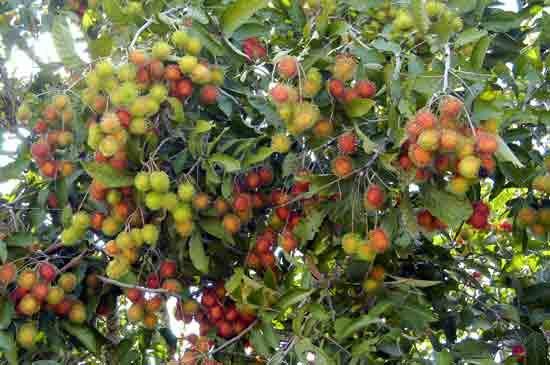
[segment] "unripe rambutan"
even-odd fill
[[[357,66],[356,60],[350,55],[346,55],[342,54],[337,56],[334,64],[332,68],[332,74],[333,78],[343,81],[343,82],[351,80],[354,77]]]

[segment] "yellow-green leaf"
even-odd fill
[[[223,33],[229,36],[240,26],[245,23],[248,19],[258,11],[267,6],[269,2],[266,0],[236,0],[227,7],[221,17],[221,22]]]

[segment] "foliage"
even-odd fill
[[[0,150],[0,183],[17,181],[14,189],[0,194],[0,362],[10,364],[210,364],[515,364],[540,365],[549,363],[550,299],[549,249],[550,221],[550,166],[548,130],[550,123],[550,18],[547,2],[519,1],[519,11],[504,11],[498,2],[414,0],[396,3],[385,0],[222,1],[26,0],[0,3],[0,148],[10,137],[18,142],[16,154]],[[27,80],[11,74],[8,61],[17,47],[41,69]],[[38,35],[50,33],[60,62],[47,63],[32,45]],[[192,324],[199,324],[198,336],[182,335]]]

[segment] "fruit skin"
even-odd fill
[[[71,273],[64,273],[59,277],[58,281],[58,285],[65,291],[63,292],[69,293],[73,291],[76,287],[77,283],[77,278],[75,274]]]
[[[383,189],[377,184],[372,184],[367,190],[364,195],[364,207],[369,210],[375,210],[380,209],[384,205],[385,199],[385,194]]]
[[[537,211],[534,209],[530,207],[523,207],[518,211],[517,216],[517,220],[520,225],[524,227],[529,226],[535,223],[537,219]]]
[[[349,255],[355,254],[358,250],[362,242],[363,242],[360,235],[356,233],[346,233],[342,238],[342,247],[345,253]]]
[[[348,81],[352,79],[355,73],[357,66],[357,62],[353,57],[349,55],[341,54],[336,57],[335,62],[332,69],[332,77],[336,79],[340,80],[344,82]]]
[[[427,129],[422,132],[418,137],[417,144],[423,149],[427,151],[433,151],[437,150],[439,146],[440,134],[438,130],[434,129]]]
[[[276,65],[277,71],[280,76],[285,79],[291,79],[295,77],[298,73],[298,61],[296,57],[290,56],[282,56],[278,61]]]
[[[219,90],[216,86],[210,85],[205,85],[200,91],[200,102],[205,105],[208,105],[215,104],[219,95]]]
[[[477,150],[481,153],[493,154],[497,151],[498,147],[498,143],[496,137],[488,133],[478,132],[476,139],[476,144]]]
[[[16,336],[17,343],[24,349],[32,349],[36,342],[38,333],[38,329],[34,323],[24,323],[18,328]]]
[[[390,242],[386,232],[382,228],[377,228],[370,231],[368,236],[369,242],[373,249],[378,253],[382,253],[386,251],[390,246]]]
[[[345,178],[349,176],[353,170],[353,163],[352,159],[348,156],[344,155],[340,155],[333,159],[332,164],[332,170],[333,174],[341,178]]]
[[[454,176],[449,182],[447,188],[450,192],[454,194],[459,196],[463,196],[468,190],[470,186],[470,184],[469,180],[461,176]]]
[[[159,274],[161,278],[170,278],[175,277],[175,276],[177,272],[177,265],[175,261],[173,260],[166,260],[161,263],[161,264],[159,268]]]
[[[18,305],[18,311],[23,314],[27,316],[31,316],[39,312],[40,310],[40,304],[38,300],[33,296],[30,294],[26,294],[21,300]]]
[[[287,153],[290,149],[291,145],[291,141],[289,137],[286,135],[282,133],[277,133],[272,136],[271,141],[271,147],[275,152],[282,153]]]
[[[49,288],[48,284],[43,282],[38,282],[32,287],[31,291],[31,295],[40,302],[43,302],[46,298],[48,294]]]
[[[160,193],[164,193],[168,191],[170,187],[170,179],[167,173],[163,171],[155,171],[150,173],[150,184],[153,191]]]
[[[432,163],[433,157],[432,153],[423,149],[419,145],[415,144],[411,144],[408,151],[408,156],[415,166],[419,168],[424,168],[428,166]]]
[[[34,286],[37,281],[37,276],[35,272],[30,270],[26,270],[22,272],[18,275],[17,282],[17,286],[27,290],[29,290]]]
[[[65,293],[60,287],[54,286],[52,288],[51,286],[46,297],[46,302],[50,305],[56,305],[58,304],[64,299]]]
[[[75,302],[72,306],[68,314],[68,317],[71,322],[75,323],[80,324],[86,321],[86,308],[83,303],[79,302]]]
[[[343,81],[336,79],[332,79],[328,81],[328,88],[330,95],[339,100],[342,100],[344,96],[345,92],[345,86],[343,82]]]
[[[377,90],[376,86],[372,81],[366,80],[360,80],[356,83],[355,87],[358,92],[359,96],[362,98],[371,98],[375,95]]]
[[[239,217],[237,215],[233,214],[226,214],[223,219],[222,224],[225,230],[231,234],[236,234],[240,229],[241,225],[241,221]]]
[[[351,154],[355,153],[357,149],[358,141],[356,135],[352,132],[346,132],[338,137],[338,148],[341,154]]]
[[[141,304],[134,303],[128,308],[127,313],[128,320],[131,322],[138,322],[144,319],[145,311],[143,305]]]
[[[267,54],[267,51],[265,47],[257,37],[251,37],[244,40],[242,44],[242,48],[244,53],[248,56],[251,61],[254,61],[265,58]]]
[[[464,177],[470,179],[474,179],[478,177],[479,172],[481,164],[480,159],[474,156],[467,156],[459,161],[457,169],[460,174]]]
[[[270,95],[272,99],[275,103],[285,103],[289,98],[289,87],[283,84],[276,84],[270,91]]]
[[[5,286],[13,282],[16,278],[16,273],[17,269],[14,263],[7,263],[1,266],[0,267],[0,284],[4,286]]]

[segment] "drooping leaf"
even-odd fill
[[[167,100],[171,107],[172,112],[171,117],[172,120],[177,123],[180,123],[185,121],[185,116],[184,112],[183,105],[180,100],[174,97],[168,97]]]
[[[61,325],[63,329],[76,338],[92,353],[97,354],[99,350],[99,344],[100,342],[97,335],[93,330],[86,326],[74,324],[67,321],[62,321]]]
[[[92,178],[97,180],[104,186],[109,188],[113,188],[131,186],[133,182],[134,177],[127,172],[118,170],[114,168],[107,164],[100,163],[94,161],[90,162],[81,162],[84,169]]]
[[[278,308],[282,310],[299,303],[306,299],[314,293],[316,289],[309,289],[293,288],[288,291],[278,300],[277,304]]]
[[[375,101],[368,99],[358,98],[346,104],[345,109],[346,114],[351,118],[356,118],[361,117],[368,113],[373,106],[375,105]]]
[[[251,16],[252,16],[257,12],[268,5],[269,1],[265,0],[236,0],[225,9],[220,20],[222,26],[222,30],[225,35],[229,36],[240,26],[247,22]]]
[[[222,166],[226,172],[230,173],[239,171],[241,169],[241,165],[239,161],[235,158],[229,155],[220,153],[216,153],[211,156],[210,157],[210,162],[218,164]]]
[[[14,306],[12,302],[5,300],[0,307],[0,330],[3,330],[7,329],[11,322],[14,314],[15,314]]]
[[[197,231],[192,236],[189,242],[189,252],[191,260],[194,266],[200,271],[206,273],[208,272],[209,263],[209,259],[205,252],[201,236]]]
[[[311,212],[301,219],[297,226],[293,230],[294,234],[299,238],[301,243],[304,243],[308,241],[313,239],[319,230],[327,212],[316,210]]]
[[[519,168],[523,168],[524,166],[522,162],[517,158],[513,152],[506,143],[500,136],[496,136],[498,143],[498,149],[495,154],[498,160],[502,162],[511,162],[515,166]]]
[[[463,46],[467,44],[479,41],[482,38],[487,35],[487,31],[485,29],[469,28],[459,34],[454,44],[458,47]]]
[[[63,64],[68,68],[73,69],[81,67],[83,63],[76,51],[74,44],[74,40],[66,17],[62,15],[57,15],[54,19],[51,31],[54,45],[57,53]]]
[[[464,198],[458,197],[450,193],[431,187],[425,190],[423,202],[423,206],[433,215],[451,227],[456,227],[469,218],[473,211],[470,201]]]
[[[13,337],[10,332],[4,331],[0,331],[0,351],[3,352],[6,359],[10,365],[19,365],[18,359],[17,348],[15,341]]]
[[[488,36],[485,36],[479,40],[476,44],[472,53],[471,58],[471,65],[474,70],[478,70],[482,68],[491,40]]]
[[[261,162],[270,157],[273,153],[273,151],[270,147],[262,146],[257,150],[253,152],[250,152],[247,157],[244,161],[243,163],[243,167],[246,168]]]

